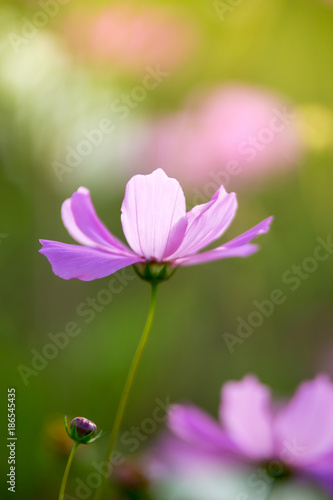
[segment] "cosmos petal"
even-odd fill
[[[216,260],[233,257],[247,257],[258,251],[258,246],[253,244],[249,244],[250,241],[256,237],[268,231],[273,218],[269,217],[241,235],[219,247],[211,250],[180,259],[176,259],[175,263],[178,265],[185,266],[194,265]]]
[[[277,415],[274,427],[278,440],[281,444],[281,452],[283,452],[283,447],[290,446],[296,443],[299,451],[295,459],[295,464],[310,463],[326,453],[333,451],[333,385],[327,376],[323,375],[319,375],[313,380],[302,383],[293,397],[287,405],[281,409]]]
[[[124,200],[121,208],[122,214],[121,219],[124,233],[129,244],[135,253],[149,259],[161,261],[181,243],[186,229],[186,208],[185,197],[180,185],[176,180],[168,177],[162,169],[157,169],[150,175],[136,175],[127,183]]]
[[[61,211],[63,222],[70,235],[78,242],[89,247],[108,248],[115,252],[125,253],[130,255],[131,251],[120,240],[110,233],[98,217],[93,206],[90,195],[89,190],[81,186],[72,196],[63,203]]]
[[[193,406],[174,405],[169,410],[168,421],[168,425],[174,434],[189,443],[198,446],[203,449],[211,451],[219,451],[234,452],[236,448],[223,430],[220,424],[203,411]]]
[[[204,252],[181,259],[176,259],[175,265],[186,266],[195,265],[212,261],[235,257],[247,257],[257,252],[259,248],[258,245],[248,244],[239,247],[231,248],[224,246],[219,247],[210,251]]]
[[[84,281],[89,281],[105,277],[123,268],[143,260],[135,255],[129,256],[122,254],[108,252],[101,250],[84,246],[66,244],[48,240],[40,240],[43,246],[39,252],[46,256],[52,267],[53,273],[64,279],[71,279],[75,278]]]
[[[274,453],[271,400],[270,392],[268,388],[259,382],[256,377],[249,375],[239,382],[229,381],[223,386],[221,395],[220,418],[223,425],[228,435],[237,446],[251,459],[260,460],[272,457]]]
[[[209,202],[194,207],[191,211],[186,214],[187,224],[186,232],[181,244],[171,257],[177,259],[194,254],[220,237],[227,229],[234,218],[237,208],[237,201],[235,193],[227,193],[222,185],[217,191]]]

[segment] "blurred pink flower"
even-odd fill
[[[184,109],[173,114],[152,121],[147,128],[146,140],[142,155],[149,170],[154,165],[164,169],[169,175],[176,175],[185,183],[200,184],[216,177],[216,173],[220,174],[220,182],[226,186],[232,181],[249,181],[252,177],[257,182],[259,178],[291,166],[299,160],[302,149],[295,112],[284,100],[269,92],[244,85],[228,85],[215,89],[200,96],[192,96]]]
[[[78,14],[68,20],[65,27],[65,34],[70,43],[84,56],[89,56],[98,61],[113,63],[124,69],[140,73],[148,66],[161,65],[163,70],[170,70],[178,66],[191,55],[194,49],[197,37],[193,26],[187,21],[183,20],[168,10],[154,7],[144,8],[122,3],[118,3],[108,7],[96,15]]]
[[[267,474],[274,479],[296,476],[312,479],[333,494],[333,385],[327,376],[321,374],[312,381],[302,383],[291,400],[277,407],[273,406],[269,389],[258,381],[255,376],[247,376],[240,382],[227,382],[222,389],[219,416],[220,422],[217,422],[204,412],[194,406],[172,406],[169,412],[169,426],[175,435],[186,443],[186,447],[192,446],[192,453],[202,453],[204,458],[208,456],[217,460],[228,460],[240,465],[249,464],[265,466]],[[167,448],[167,461],[170,461],[170,449]],[[185,456],[189,455],[189,449],[185,448]],[[176,452],[179,456],[179,447]]]
[[[124,233],[131,249],[110,233],[98,218],[91,201],[89,191],[82,187],[62,204],[62,220],[69,233],[82,246],[66,244],[48,240],[39,240],[44,247],[39,251],[47,257],[55,274],[65,279],[77,279],[88,281],[104,277],[132,264],[143,264],[142,275],[147,263],[151,271],[152,265],[164,274],[168,267],[187,266],[230,257],[247,257],[258,250],[258,246],[250,243],[255,237],[268,231],[272,217],[267,218],[243,234],[217,248],[202,253],[198,252],[222,236],[233,220],[237,209],[236,193],[229,193],[221,186],[209,202],[195,207],[186,213],[185,197],[178,180],[167,177],[163,170],[159,169],[146,176],[136,174],[127,184],[125,194],[121,209],[121,220]]]

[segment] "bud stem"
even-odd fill
[[[273,500],[274,495],[275,497],[276,486],[276,482],[274,479],[274,481],[270,487],[268,487],[268,492],[266,500]]]
[[[157,282],[152,282],[152,289],[151,300],[148,314],[143,332],[128,373],[116,414],[107,451],[105,463],[110,464],[113,452],[115,447],[121,424],[128,399],[138,366],[149,335],[155,314],[156,302]],[[103,483],[96,489],[95,500],[99,500],[101,498]]]
[[[63,477],[61,485],[61,487],[59,495],[59,500],[63,500],[69,472],[75,453],[77,448],[79,444],[78,442],[74,442],[74,444],[69,457]]]

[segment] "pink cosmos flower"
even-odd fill
[[[204,457],[210,454],[217,460],[227,460],[242,464],[264,465],[269,476],[275,479],[293,475],[313,479],[333,494],[333,385],[327,375],[319,375],[313,380],[302,383],[291,400],[276,407],[272,404],[270,390],[253,376],[247,376],[240,382],[228,382],[222,388],[219,423],[198,408],[191,406],[172,406],[169,415],[169,426],[174,434],[191,446],[193,450],[200,451]]]
[[[93,15],[89,12],[85,14],[76,13],[72,18],[68,19],[65,28],[65,36],[73,47],[85,57],[89,56],[103,63],[110,63],[131,71],[142,73],[147,65],[161,65],[163,70],[171,70],[178,67],[191,56],[197,44],[197,36],[194,28],[188,19],[183,19],[169,9],[155,8],[144,8],[118,2]]]
[[[232,182],[239,184],[245,181],[247,186],[251,180],[265,179],[272,174],[289,168],[297,163],[301,156],[303,147],[298,128],[298,122],[295,110],[285,99],[267,90],[240,84],[228,84],[189,96],[186,105],[180,110],[148,122],[145,142],[140,153],[148,167],[154,165],[164,169],[170,175],[175,175],[184,182],[202,184],[220,177],[220,183]]]
[[[163,278],[167,268],[173,269],[179,266],[186,266],[231,257],[246,257],[257,251],[258,247],[250,243],[255,237],[268,231],[272,217],[267,218],[251,229],[227,243],[212,250],[200,253],[202,249],[216,240],[224,233],[234,218],[237,207],[236,193],[227,193],[222,185],[209,202],[196,206],[186,214],[185,196],[177,179],[169,178],[160,168],[148,175],[135,175],[127,184],[124,198],[121,209],[121,220],[124,233],[130,248],[109,232],[97,216],[91,201],[89,191],[82,187],[62,204],[62,220],[69,233],[81,246],[40,239],[43,246],[40,252],[47,257],[55,274],[65,279],[77,279],[88,281],[108,276],[122,268],[135,264],[143,270],[152,265],[158,268],[158,273],[163,270]]]

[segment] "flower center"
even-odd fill
[[[269,476],[275,480],[281,480],[286,479],[290,477],[292,473],[292,470],[284,463],[280,460],[278,459],[274,459],[276,460],[271,460],[264,463],[263,465],[268,475]]]

